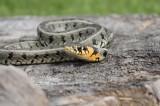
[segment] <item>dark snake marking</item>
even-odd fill
[[[83,46],[83,49],[86,54],[86,50],[89,54],[89,51],[87,47],[88,46]]]
[[[62,36],[61,39],[64,44],[66,41],[64,36]]]
[[[25,53],[24,55],[23,53],[22,58],[26,59],[27,57]]]
[[[81,54],[82,54],[82,47],[77,47],[78,52]]]
[[[93,47],[94,50],[90,57],[93,57],[91,56],[95,55],[99,53],[97,48],[95,48]]]
[[[8,59],[12,59],[13,55],[13,52],[10,52],[8,55]]]
[[[74,41],[74,35],[72,33],[71,36],[72,41]]]
[[[49,36],[49,43],[52,43],[54,39],[53,38],[52,36]]]
[[[97,43],[96,39],[92,39],[92,41],[93,45],[97,45]]]

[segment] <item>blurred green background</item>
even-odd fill
[[[155,14],[153,13],[159,14],[160,12],[160,0],[0,0],[0,16],[8,16],[27,15],[92,15],[94,14],[99,15],[118,14],[134,14],[132,13],[141,14]]]

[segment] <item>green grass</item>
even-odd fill
[[[155,13],[160,14],[160,0],[0,0],[0,16],[8,16],[27,15],[80,15],[97,14],[101,15],[116,14],[134,14],[132,13],[141,14],[151,14]]]

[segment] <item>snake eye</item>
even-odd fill
[[[108,53],[107,54],[107,50],[106,49],[103,53],[103,56],[106,57]]]

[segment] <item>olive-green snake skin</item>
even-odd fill
[[[107,50],[103,47],[109,44],[113,38],[113,34],[107,29],[102,26],[99,25],[92,22],[80,19],[57,19],[59,20],[54,20],[42,22],[37,28],[38,37],[36,38],[32,37],[34,38],[27,37],[21,38],[20,42],[7,45],[1,47],[0,50],[0,63],[3,64],[11,64],[15,65],[30,64],[34,64],[49,63],[66,61],[83,60],[92,62],[96,61],[100,61],[106,58],[107,54]]]

